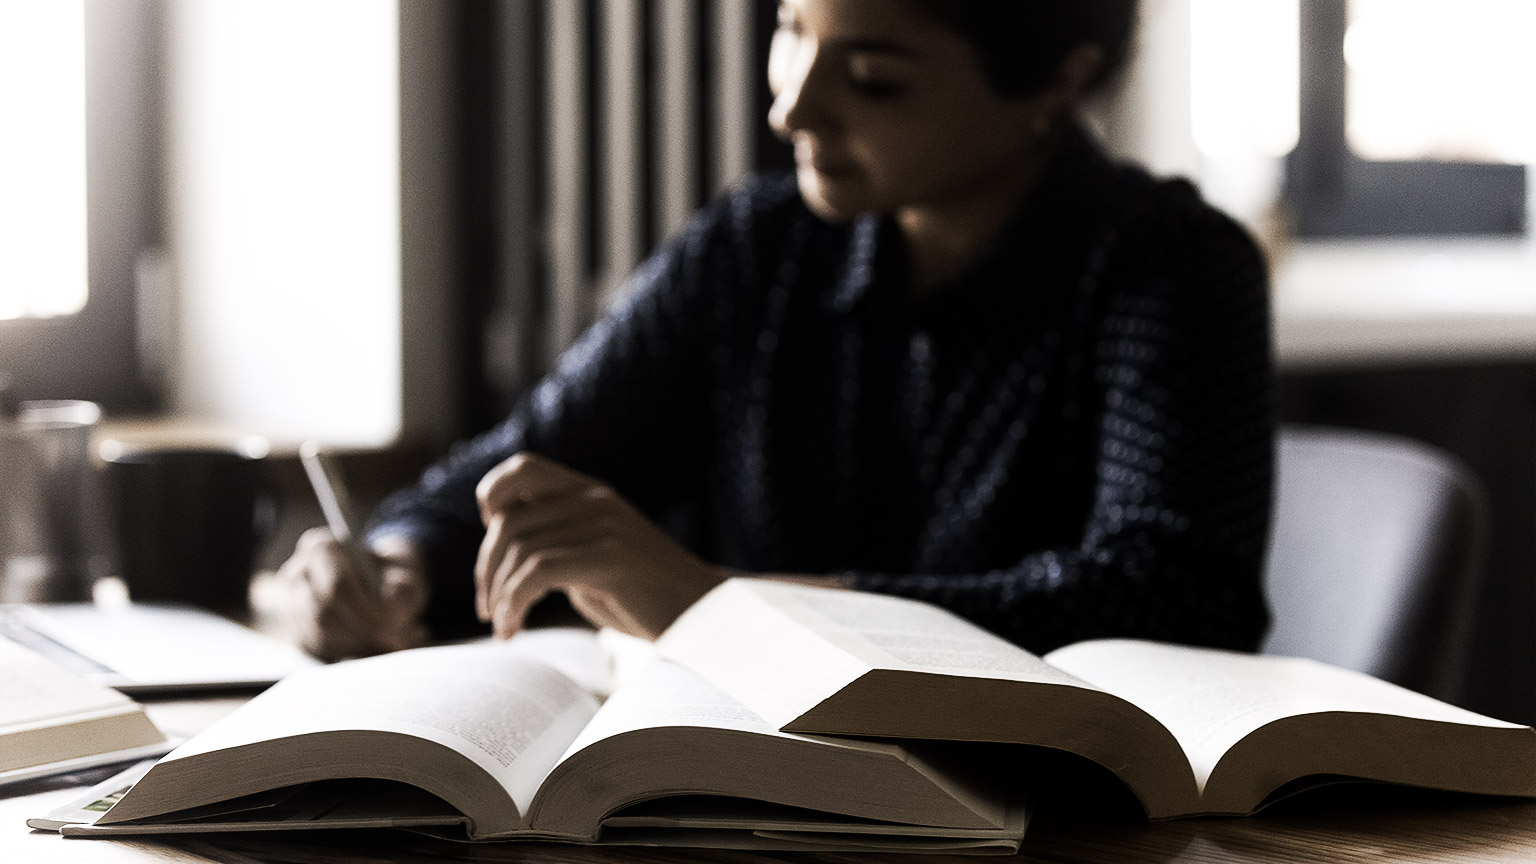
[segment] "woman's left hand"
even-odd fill
[[[688,606],[725,578],[726,572],[703,561],[680,546],[607,485],[536,454],[522,453],[505,460],[486,474],[475,490],[486,532],[475,566],[477,615],[502,639],[517,633],[533,603],[552,591],[564,591],[577,611],[597,626],[611,627],[643,638],[655,638]]]

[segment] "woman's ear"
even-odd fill
[[[1083,43],[1070,50],[1058,67],[1054,79],[1037,97],[1043,110],[1053,115],[1069,110],[1080,101],[1104,62],[1105,53],[1102,47],[1093,43]]]

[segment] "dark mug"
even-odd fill
[[[268,474],[266,441],[252,437],[225,444],[175,445],[166,444],[138,445],[109,440],[99,448],[117,548],[117,568],[133,602],[185,602],[236,615],[247,611],[249,585],[257,558],[276,521],[277,497]]]

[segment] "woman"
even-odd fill
[[[706,212],[638,271],[622,305],[593,327],[503,425],[463,447],[382,505],[369,536],[386,574],[383,600],[370,599],[330,537],[312,531],[282,571],[306,645],[328,657],[399,648],[478,619],[509,636],[538,597],[562,590],[592,622],[650,637],[727,575],[769,574],[930,599],[1036,651],[1090,636],[1126,635],[1251,649],[1267,620],[1258,582],[1268,523],[1272,443],[1267,303],[1263,263],[1246,235],[1182,184],[1110,164],[1073,120],[1074,107],[1119,68],[1135,14],[1130,0],[997,3],[944,0],[783,0],[769,60],[773,129],[794,145],[795,177],[755,177]],[[696,528],[685,547],[656,524],[682,511]]]

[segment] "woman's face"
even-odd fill
[[[1036,122],[1044,109],[1039,98],[1008,99],[992,91],[971,45],[953,31],[920,15],[901,0],[782,0],[769,58],[769,82],[775,98],[768,120],[779,136],[793,143],[799,188],[808,204],[822,217],[839,221],[866,212],[891,212],[909,208],[943,208],[982,194],[1015,171],[1023,170],[1037,141]]]

